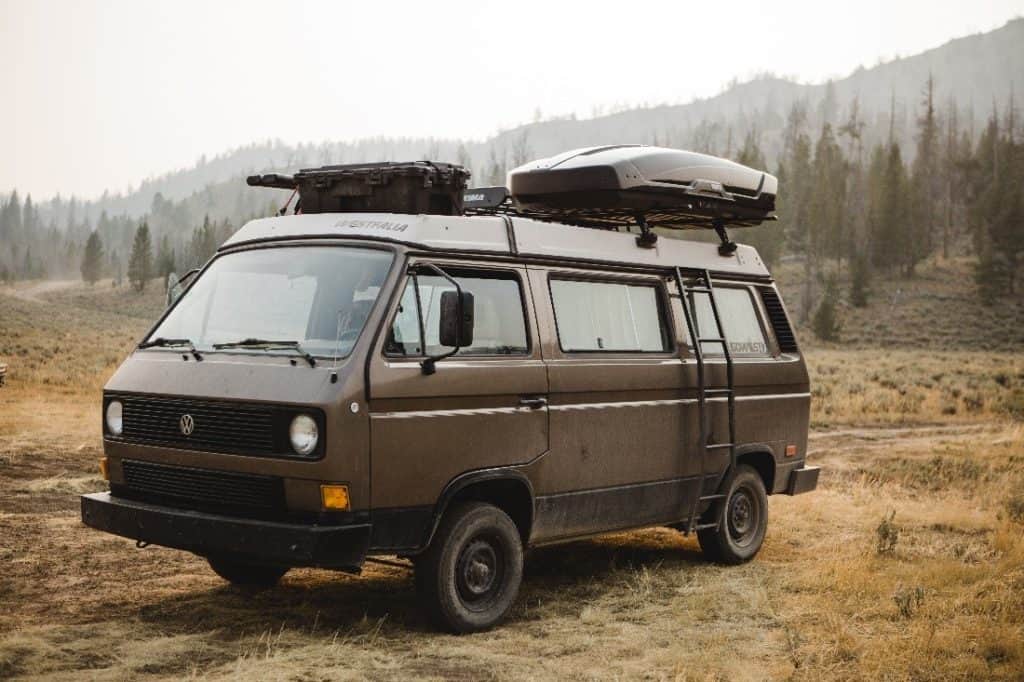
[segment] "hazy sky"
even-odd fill
[[[718,93],[727,81],[769,71],[810,82],[847,74],[856,67],[938,46],[951,38],[995,28],[1024,12],[1024,0],[803,2],[704,2],[623,0],[618,2],[497,2],[295,1],[60,1],[0,0],[0,191],[15,187],[41,198],[57,193],[95,196],[105,188],[125,189],[146,177],[190,165],[203,153],[210,156],[255,140],[277,138],[293,142],[385,135],[486,137],[498,129],[530,121],[538,108],[546,115],[589,115],[594,107],[626,103],[682,102]]]

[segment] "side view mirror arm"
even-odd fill
[[[457,344],[451,351],[443,354],[432,356],[427,356],[421,363],[422,374],[427,375],[433,375],[436,371],[436,363],[454,355],[460,350],[461,346]],[[433,264],[428,263],[419,266],[430,270],[450,282],[455,289],[459,297],[458,310],[460,320],[464,312],[462,308],[463,291],[457,281],[441,268]]]
[[[168,275],[165,305],[168,307],[174,303],[181,294],[175,295],[177,291],[184,292],[188,285],[189,280],[193,278],[200,270],[200,268],[193,268],[178,278],[173,272]]]

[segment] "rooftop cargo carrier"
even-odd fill
[[[636,224],[640,218],[651,227],[679,228],[756,225],[773,218],[777,181],[774,176],[721,158],[687,151],[639,145],[617,145],[573,150],[553,157],[532,162],[509,172],[509,191],[516,211],[536,217],[547,216],[560,221],[597,227]]]

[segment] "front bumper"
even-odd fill
[[[367,552],[370,535],[370,524],[321,525],[268,521],[213,514],[146,503],[115,497],[108,492],[81,496],[82,520],[87,526],[143,542],[190,551],[200,555],[228,554],[257,563],[287,566],[312,566],[359,571]]]
[[[820,467],[813,466],[811,467],[804,466],[798,469],[795,469],[791,472],[786,490],[786,494],[793,495],[805,493],[814,490],[817,486],[820,471]]]

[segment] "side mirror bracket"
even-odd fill
[[[184,292],[188,285],[189,281],[199,272],[200,268],[194,268],[179,277],[173,272],[168,274],[166,282],[166,307],[170,307]]]
[[[421,368],[424,375],[435,374],[437,362],[455,355],[460,349],[471,345],[473,341],[474,315],[474,303],[472,293],[464,291],[456,280],[438,266],[431,264],[426,264],[422,266],[449,281],[456,290],[442,292],[439,326],[439,341],[442,346],[451,346],[452,350],[443,354],[426,357],[421,363]]]

